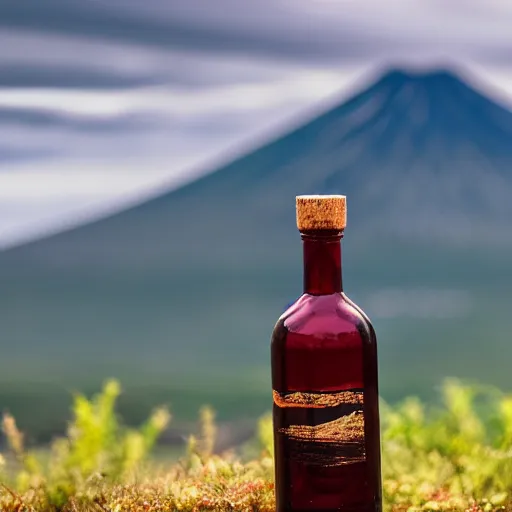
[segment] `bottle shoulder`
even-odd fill
[[[370,320],[363,310],[343,293],[329,295],[317,296],[305,294],[300,297],[281,315],[274,328],[273,339],[281,339],[291,332],[310,336],[333,335],[356,333],[370,340],[375,338],[374,330]]]

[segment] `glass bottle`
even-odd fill
[[[346,224],[346,196],[297,196],[297,223],[303,242],[304,272],[304,294],[281,315],[273,331],[271,345],[275,463],[276,512],[315,511],[380,511],[382,507],[377,357],[375,332],[366,314],[342,292],[341,241]]]

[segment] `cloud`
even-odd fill
[[[133,111],[159,112],[171,115],[206,115],[239,110],[248,111],[279,106],[291,102],[314,101],[340,89],[346,80],[347,73],[317,71],[285,75],[278,80],[261,83],[235,84],[215,86],[199,91],[173,87],[147,87],[129,90],[104,91],[48,88],[12,89],[0,90],[0,107],[47,109],[91,117],[98,116],[117,115]]]
[[[10,1],[0,4],[0,23],[2,27],[30,30],[35,32],[66,35],[71,38],[77,36],[163,48],[187,48],[209,53],[227,53],[293,59],[303,62],[345,62],[360,60],[441,55],[445,52],[465,58],[484,53],[485,48],[506,50],[511,48],[512,9],[497,1],[486,3],[485,11],[473,0],[470,8],[467,3],[424,0],[389,0],[385,5],[379,0],[360,2],[349,0],[263,0],[251,3],[228,0],[216,0],[214,9],[208,0],[189,0],[181,2],[150,0],[143,2],[112,0],[108,3],[84,2],[77,0],[48,0],[33,3],[29,10],[23,3]]]
[[[215,9],[208,6],[195,4],[183,9],[184,3],[164,3],[153,0],[137,4],[112,2],[107,6],[90,2],[81,2],[77,0],[46,0],[44,4],[38,2],[31,5],[30,10],[18,2],[3,2],[0,6],[0,26],[12,29],[23,29],[43,33],[65,34],[70,37],[79,36],[161,47],[185,48],[206,51],[269,55],[274,56],[281,54],[302,59],[306,54],[316,58],[325,52],[328,39],[309,37],[307,33],[287,30],[275,23],[280,19],[284,21],[282,13],[269,5],[270,12],[263,18],[254,14],[263,12],[261,5],[256,10],[225,0],[220,0]],[[343,45],[335,51],[350,57],[360,57],[367,54],[367,46],[371,44],[375,51],[380,43],[369,35],[363,41],[345,36]],[[292,14],[292,25],[300,22],[300,18]],[[217,16],[211,17],[216,12],[223,12],[226,19]],[[354,31],[346,26],[344,32],[349,34]],[[337,37],[330,42],[339,42],[341,38]],[[229,13],[238,15],[235,21]],[[305,28],[304,18],[300,24]],[[253,17],[248,16],[252,10]],[[271,14],[277,15],[277,20]]]
[[[33,161],[41,159],[46,159],[50,157],[55,156],[55,152],[48,148],[30,148],[24,147],[18,148],[14,148],[9,145],[1,144],[0,147],[0,165],[5,164],[10,165],[14,162]]]
[[[0,88],[54,88],[106,90],[139,88],[145,86],[171,86],[175,89],[194,93],[199,89],[224,86],[264,84],[302,73],[307,69],[314,69],[315,75],[321,72],[343,72],[347,65],[335,71],[320,65],[306,66],[299,62],[285,62],[274,56],[267,58],[237,54],[210,53],[186,48],[167,48],[149,47],[128,41],[109,41],[83,36],[0,28]]]
[[[103,136],[107,133],[112,132],[123,134],[130,131],[140,132],[146,129],[158,127],[158,116],[145,114],[124,114],[116,116],[109,116],[102,119],[97,116],[75,116],[60,112],[54,109],[45,109],[31,108],[24,105],[20,107],[0,107],[0,126],[21,126],[26,125],[39,130],[46,129],[53,126],[57,126],[69,131],[85,132],[94,133],[99,136]]]
[[[0,65],[0,88],[47,87],[100,89],[117,89],[138,87],[143,85],[163,83],[163,79],[152,74],[136,76],[137,75],[127,76],[109,71],[100,71],[85,69],[83,67],[69,66],[42,65],[37,62],[27,66],[17,64],[7,65]]]
[[[280,79],[263,82],[204,87],[191,90],[169,86],[111,90],[64,88],[20,88],[0,89],[0,134],[2,142],[13,151],[39,156],[42,169],[45,161],[44,151],[53,162],[57,158],[73,158],[83,161],[110,159],[119,163],[129,158],[142,162],[155,161],[169,161],[168,173],[185,172],[192,165],[199,165],[194,157],[198,154],[211,156],[227,147],[237,147],[246,140],[252,140],[260,132],[272,137],[275,127],[283,125],[282,132],[289,126],[301,121],[295,118],[304,112],[304,108],[338,92],[340,86],[348,85],[359,75],[358,70],[346,70],[344,74],[337,72],[306,71],[285,73]],[[212,169],[215,165],[203,163],[205,169]]]

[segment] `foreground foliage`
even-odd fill
[[[115,414],[115,402],[120,390],[118,384],[113,381],[106,384],[101,394],[90,400],[81,395],[76,395],[67,437],[54,441],[49,457],[42,458],[24,449],[23,438],[11,416],[3,416],[3,431],[9,444],[9,452],[0,457],[0,510],[7,512],[31,511],[36,512],[96,512],[235,511],[251,511],[270,512],[274,510],[271,418],[267,416],[259,421],[257,439],[238,453],[214,454],[215,428],[213,412],[207,407],[200,412],[201,436],[189,438],[186,457],[169,467],[158,466],[150,460],[151,449],[171,418],[165,409],[156,410],[140,429],[129,429],[120,424]],[[479,511],[512,510],[512,397],[492,388],[466,385],[450,380],[443,385],[440,405],[428,407],[413,397],[396,406],[382,405],[383,467],[383,490],[386,509],[400,511],[441,510]]]

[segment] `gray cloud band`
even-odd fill
[[[393,35],[373,33],[366,28],[351,26],[340,19],[339,27],[324,28],[319,20],[304,24],[304,17],[292,16],[288,19],[280,13],[284,25],[270,29],[261,26],[261,20],[252,27],[240,27],[235,23],[228,25],[209,20],[204,12],[198,9],[197,20],[166,14],[162,6],[162,17],[154,13],[159,4],[148,2],[150,15],[142,16],[132,11],[127,11],[120,6],[118,12],[93,4],[67,0],[48,0],[43,3],[32,3],[29,9],[19,1],[0,4],[0,27],[24,29],[73,36],[79,36],[168,48],[185,48],[211,52],[227,52],[268,57],[327,62],[354,61],[362,59],[382,57],[403,51],[405,42],[399,31]],[[408,41],[408,50],[412,52],[420,50],[425,44],[421,41]],[[216,9],[221,9],[226,0],[216,2]],[[294,18],[301,22],[294,27]],[[274,9],[274,14],[279,17],[279,10]],[[269,15],[270,20],[273,12],[271,8]]]

